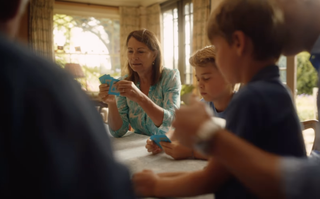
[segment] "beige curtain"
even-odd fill
[[[122,75],[126,73],[126,65],[127,61],[126,50],[126,39],[129,33],[135,30],[139,29],[139,12],[138,8],[134,7],[120,7],[120,49],[121,63],[122,69],[121,71]]]
[[[210,3],[211,0],[193,0],[193,11],[194,9],[193,16],[193,41],[192,43],[193,47],[193,52],[204,47],[208,45],[210,45],[210,43],[207,37],[207,21],[209,17],[211,4]],[[193,76],[193,83],[195,87],[197,88],[196,81],[195,76]],[[198,94],[198,91],[195,89],[195,94]]]
[[[211,3],[210,5],[210,0],[193,0],[193,10],[194,8],[193,17],[193,52],[206,46],[210,44],[210,43],[207,37],[207,21],[209,17],[210,13],[210,9]]]
[[[147,29],[151,31],[156,35],[160,42],[161,38],[161,9],[159,4],[154,4],[154,5],[147,7]]]
[[[30,40],[29,42],[31,46],[37,53],[50,59],[54,59],[53,52],[53,12],[54,0],[31,0],[30,3],[29,27],[29,32]]]

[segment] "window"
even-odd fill
[[[285,85],[287,82],[287,74],[286,70],[287,64],[287,58],[285,56],[281,55],[279,59],[277,65],[278,63],[280,74],[280,79]]]
[[[54,49],[56,62],[63,67],[68,63],[76,63],[80,65],[86,77],[77,79],[85,90],[90,91],[99,91],[99,77],[104,74],[109,74],[114,77],[119,77],[121,73],[120,56],[120,26],[118,18],[107,17],[101,16],[95,17],[88,15],[82,15],[78,13],[62,14],[56,12],[54,15]]]
[[[162,49],[165,49],[164,54],[164,66],[168,68],[174,69],[178,69],[180,71],[181,79],[182,84],[192,84],[193,77],[192,76],[192,70],[193,70],[188,61],[192,51],[192,41],[193,19],[193,5],[191,0],[181,0],[179,1],[173,1],[167,2],[161,5],[162,13],[162,22],[163,20],[162,28],[163,34],[162,43]]]

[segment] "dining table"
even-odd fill
[[[111,142],[114,150],[116,160],[128,167],[131,174],[142,171],[146,169],[154,171],[155,173],[170,172],[189,172],[203,169],[207,164],[206,160],[189,159],[181,160],[175,160],[170,156],[162,152],[159,154],[154,155],[148,152],[146,148],[145,149],[146,141],[151,137],[131,132],[127,132],[123,137],[119,138],[115,138],[110,135]],[[214,194],[207,194],[194,197],[181,197],[178,199],[214,199]]]

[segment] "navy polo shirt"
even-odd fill
[[[226,128],[230,131],[260,148],[266,151],[282,156],[306,157],[306,153],[300,124],[292,98],[290,93],[280,80],[279,69],[275,64],[264,68],[255,75],[250,82],[237,93],[229,105],[226,117],[227,123]],[[236,178],[232,177],[215,193],[216,199],[227,198],[257,198],[247,190]]]

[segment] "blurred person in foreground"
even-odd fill
[[[122,199],[134,198],[127,169],[115,162],[107,133],[100,116],[89,99],[72,78],[57,65],[40,57],[12,42],[17,31],[20,19],[28,2],[27,0],[0,1],[0,79],[2,96],[0,100],[2,106],[0,114],[1,119],[0,142],[0,198],[15,198],[20,197],[31,198],[107,198]]]
[[[176,119],[173,124],[176,129],[176,135],[180,141],[188,145],[195,145],[199,149],[199,146],[205,146],[200,148],[202,152],[213,157],[225,166],[231,174],[237,177],[244,185],[261,198],[278,198],[297,199],[320,198],[320,157],[317,151],[313,151],[314,156],[307,158],[283,157],[262,150],[224,129],[214,128],[207,129],[207,132],[200,132],[204,125],[211,123],[212,126],[216,126],[201,103],[194,101],[190,107],[182,108],[176,112]],[[285,55],[294,55],[302,51],[307,51],[311,53],[310,61],[319,74],[320,60],[320,1],[316,0],[274,0],[278,4],[284,13],[285,19],[284,27],[286,30],[286,40],[283,51]],[[210,35],[210,28],[215,19],[210,17],[208,28],[208,35]],[[319,140],[316,139],[315,146],[319,147]],[[318,110],[320,105],[318,96]],[[203,140],[203,135],[207,136]],[[318,126],[317,131],[320,130]]]

